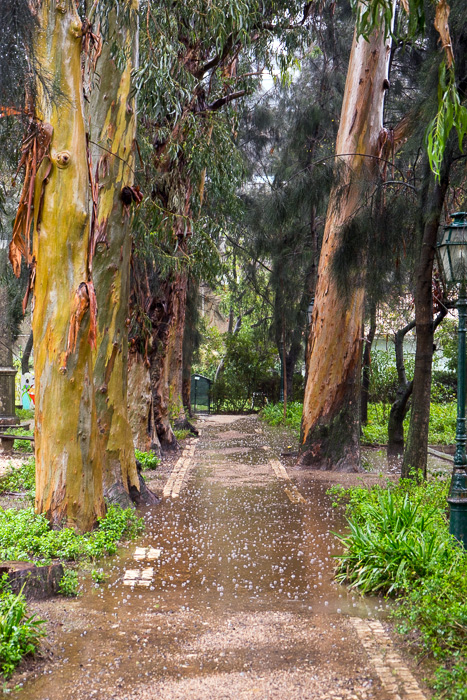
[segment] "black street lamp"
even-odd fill
[[[467,213],[462,212],[452,214],[452,222],[444,227],[443,237],[441,242],[438,246],[439,257],[447,285],[459,285],[459,292],[456,306],[458,310],[458,370],[456,441],[456,450],[454,458],[454,464],[449,495],[447,500],[450,506],[450,533],[467,548],[467,498],[466,413],[465,409],[466,397],[466,335],[467,301],[466,287],[467,277]]]

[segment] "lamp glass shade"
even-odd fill
[[[438,247],[439,256],[446,282],[454,284],[463,282],[467,280],[467,213],[460,212],[452,215],[453,222],[445,227],[442,240]]]

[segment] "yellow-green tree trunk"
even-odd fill
[[[359,434],[360,430],[360,388],[362,333],[365,293],[365,267],[360,271],[348,299],[344,298],[331,274],[332,259],[339,245],[341,228],[354,216],[379,174],[379,159],[386,137],[382,120],[390,53],[390,39],[385,39],[381,23],[381,29],[372,33],[367,41],[362,37],[353,41],[336,144],[336,154],[341,162],[341,175],[330,196],[318,271],[318,277],[309,343],[309,354],[302,423],[302,432],[299,462],[304,465],[312,465],[323,469],[360,470]]]
[[[44,161],[36,183],[35,203],[34,255],[36,262],[33,323],[36,395],[36,512],[45,513],[54,526],[66,525],[89,531],[104,512],[102,473],[96,451],[97,445],[96,415],[93,386],[92,351],[89,341],[90,314],[89,305],[91,295],[88,286],[89,202],[88,165],[86,155],[86,138],[83,111],[83,90],[81,64],[81,22],[73,1],[43,0],[40,9],[36,52],[44,72],[58,91],[52,100],[41,91],[38,100],[38,118],[54,127],[50,151],[52,167],[44,191],[42,181],[48,166]],[[70,331],[70,323],[76,332],[76,339]],[[42,205],[41,221],[37,217]]]
[[[140,488],[134,453],[133,439],[128,419],[127,400],[128,333],[127,322],[129,307],[131,242],[131,188],[134,183],[134,147],[136,132],[136,107],[134,98],[131,94],[131,73],[137,63],[137,0],[127,1],[121,0],[119,18],[115,9],[111,11],[101,54],[89,80],[91,91],[89,103],[90,143],[91,162],[97,200],[97,220],[93,229],[94,242],[92,267],[98,307],[97,326],[97,347],[94,366],[99,454],[102,461],[104,494],[109,501],[129,505],[131,495],[137,498]],[[122,54],[125,58],[124,68],[120,67]]]

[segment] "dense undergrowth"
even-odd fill
[[[340,556],[336,572],[336,580],[364,593],[383,593],[395,597],[398,603],[393,614],[397,620],[400,633],[409,633],[421,656],[433,657],[436,667],[431,683],[439,697],[448,700],[467,700],[467,553],[449,536],[446,514],[447,481],[437,479],[426,484],[419,485],[409,480],[385,487],[343,489],[337,486],[331,489],[336,505],[345,500],[350,533],[339,538],[344,546],[344,554]]]
[[[99,519],[97,528],[89,533],[80,534],[69,528],[52,530],[45,516],[35,514],[33,507],[0,509],[0,561],[33,561],[39,563],[47,563],[54,559],[70,562],[95,561],[104,556],[115,554],[120,541],[133,538],[144,529],[143,521],[132,508],[123,509],[118,506],[110,506],[105,516]],[[0,675],[8,679],[24,656],[33,654],[45,632],[42,621],[27,615],[24,594],[13,594],[8,587],[7,576],[0,580]],[[5,494],[11,493],[23,495],[30,500],[34,499],[35,477],[35,465],[33,458],[18,467],[10,466],[7,472],[0,480],[0,493]],[[71,569],[66,569],[60,584],[60,593],[67,596],[76,595],[78,587],[78,573]]]
[[[104,518],[99,518],[98,527],[90,533],[80,534],[71,529],[52,530],[45,516],[35,514],[32,507],[21,509],[0,509],[0,559],[7,560],[27,561],[32,560],[48,561],[52,559],[60,559],[66,561],[95,560],[105,555],[111,555],[116,553],[118,542],[123,539],[131,539],[143,530],[143,523],[132,508],[124,510],[117,506],[110,506]]]
[[[22,592],[15,594],[11,592],[8,581],[7,576],[0,577],[0,674],[7,680],[11,675],[23,657],[35,653],[42,637],[46,635],[44,622],[33,615],[27,615],[26,601]]]
[[[457,409],[456,402],[442,404],[432,403],[430,410],[429,444],[454,444],[455,437]],[[386,444],[388,440],[387,426],[390,408],[390,404],[375,403],[368,406],[368,422],[366,426],[362,426],[362,443],[371,445],[376,444]],[[260,418],[269,424],[275,426],[283,423],[283,403],[267,405],[260,413]],[[287,405],[286,424],[293,428],[299,436],[302,412],[302,403],[292,402]],[[404,423],[405,432],[408,433],[409,415]]]

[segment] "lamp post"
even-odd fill
[[[456,441],[456,449],[452,476],[448,500],[450,507],[450,533],[467,548],[467,498],[466,413],[465,409],[466,397],[466,336],[467,302],[466,284],[467,280],[467,213],[462,212],[452,214],[452,222],[444,227],[443,237],[441,242],[438,246],[439,257],[447,284],[459,285],[459,292],[456,306],[458,311],[458,370]]]

